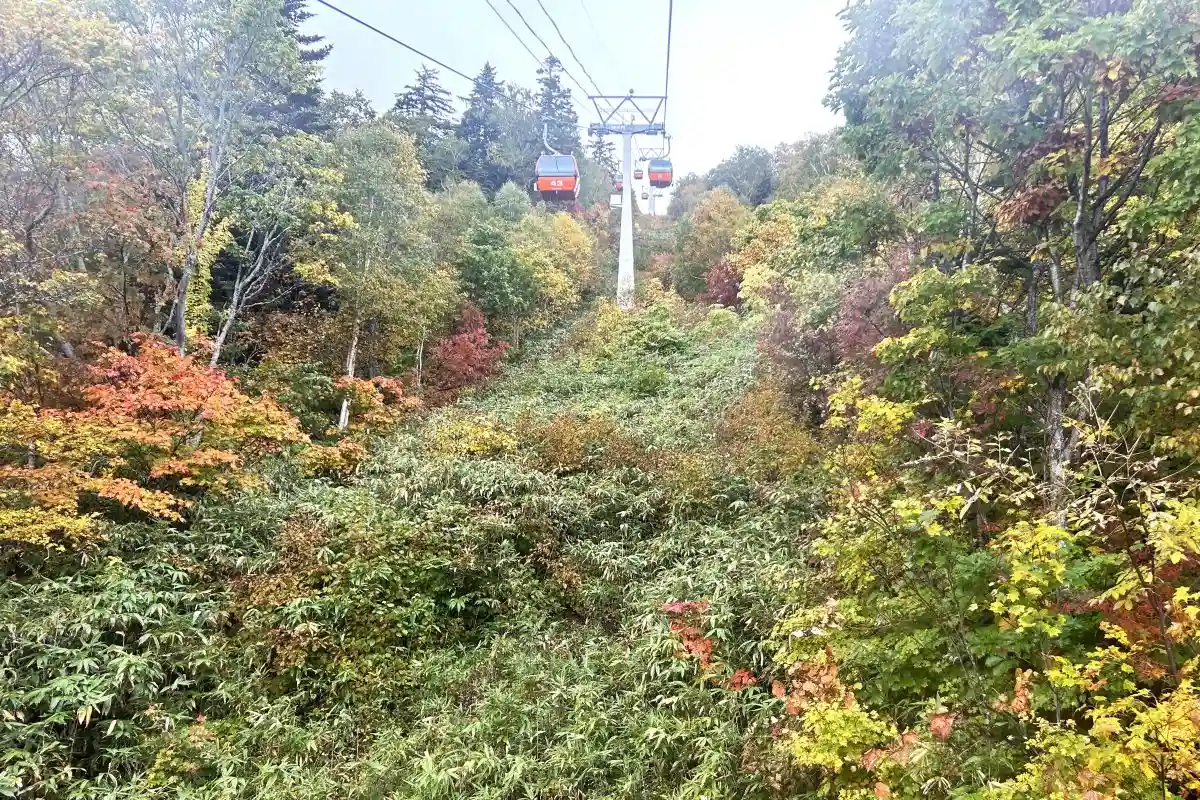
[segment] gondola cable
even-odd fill
[[[509,7],[516,13],[518,17],[525,26],[546,51],[548,55],[558,61],[563,71],[580,90],[586,96],[590,93],[581,83],[567,68],[565,64],[554,54],[552,50],[530,24],[520,10],[512,0],[505,0]]]
[[[492,11],[513,36],[540,67],[543,62],[533,51],[520,36],[495,6],[491,0],[485,0]]]
[[[574,49],[564,36],[559,26],[544,4],[543,0],[536,0],[539,6],[551,24],[559,38],[567,49],[575,63],[579,66],[598,95],[602,94],[597,83],[575,52]]]
[[[579,3],[600,47],[602,58],[606,65],[611,71],[616,72],[614,65],[615,61],[612,57],[611,53],[592,16],[586,4],[585,0],[579,0]]]
[[[664,81],[663,100],[663,125],[665,130],[667,115],[667,104],[669,96],[669,86],[670,64],[673,18],[673,0],[669,0],[668,11],[667,41],[666,52],[666,64]]]
[[[470,82],[474,85],[479,84],[477,79],[414,47],[335,5],[327,0],[315,0],[321,4],[367,29],[410,51],[446,70],[452,74]],[[538,113],[537,108],[514,97],[509,98],[516,105],[529,112]],[[526,48],[530,55],[540,64],[541,60],[527,47]],[[578,125],[578,129],[585,130],[584,126]]]
[[[474,83],[476,79],[454,68],[389,34],[325,0],[317,0],[317,2],[346,17],[366,28],[380,35],[456,75]]]

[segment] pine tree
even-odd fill
[[[417,142],[420,161],[426,172],[426,187],[435,191],[445,187],[451,181],[462,177],[459,168],[464,156],[464,148],[455,134],[455,126],[451,119],[454,109],[451,93],[441,86],[438,71],[423,65],[417,72],[415,82],[398,94],[390,116],[405,130],[414,136]]]
[[[564,72],[561,62],[552,55],[547,57],[542,67],[538,71],[538,83],[540,87],[537,97],[537,106],[543,123],[548,126],[547,140],[553,148],[560,152],[571,153],[580,151],[581,145],[578,133],[578,116],[572,104],[570,89],[563,85],[562,78]]]
[[[393,110],[400,118],[420,121],[429,131],[445,132],[451,129],[450,117],[454,111],[450,93],[441,86],[437,70],[423,65],[417,72],[416,80],[397,95]]]
[[[602,136],[594,135],[590,143],[590,159],[604,169],[615,178],[620,174],[620,166],[616,157],[614,144]]]
[[[286,101],[273,109],[282,119],[282,128],[313,133],[324,133],[325,127],[322,123],[319,108],[323,100],[323,94],[318,77],[313,83],[302,91],[290,92]],[[322,35],[301,33],[300,26],[314,16],[306,7],[308,0],[283,0],[282,12],[287,30],[300,48],[300,58],[303,63],[316,64],[324,60],[331,50],[332,45],[320,43],[325,39]]]
[[[458,136],[466,146],[466,154],[460,167],[464,175],[477,183],[491,196],[508,178],[507,169],[495,160],[495,155],[501,141],[502,131],[498,117],[499,105],[505,84],[498,80],[495,68],[490,63],[486,63],[475,80],[473,89],[468,97],[462,99],[468,104],[457,129]]]
[[[301,48],[300,56],[302,61],[309,62],[318,62],[324,60],[332,49],[331,45],[319,45],[325,37],[315,34],[300,34],[300,25],[315,15],[306,10],[307,0],[283,0],[282,12],[288,29]]]

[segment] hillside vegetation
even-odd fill
[[[320,90],[321,39],[302,32],[303,3],[244,0],[94,4],[80,0],[0,0],[0,444],[0,796],[26,798],[513,800],[689,799],[1185,800],[1200,794],[1200,437],[1200,16],[1192,0],[852,0],[828,101],[847,124],[775,149],[742,147],[711,171],[679,180],[667,218],[638,218],[638,302],[627,312],[612,304],[614,216],[608,208],[546,208],[526,192],[544,117],[559,148],[582,150],[560,64],[547,60],[535,93],[504,83],[485,65],[461,115],[428,68],[379,116],[363,98]],[[611,171],[611,147],[594,140],[585,167]]]

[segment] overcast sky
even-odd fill
[[[675,0],[667,124],[676,174],[707,171],[741,144],[772,146],[835,126],[839,119],[821,105],[837,49],[844,36],[837,14],[846,0]],[[474,76],[486,60],[497,67],[501,78],[534,88],[537,64],[489,8],[487,0],[329,0],[336,5],[459,70]],[[663,93],[668,0],[541,0],[582,62],[605,94]],[[309,29],[324,36],[333,49],[325,64],[327,86],[344,91],[361,89],[380,111],[389,107],[423,59],[313,1]],[[583,86],[591,86],[535,0],[490,0],[535,53],[544,57],[545,51],[517,16],[513,4]],[[457,96],[469,93],[471,83],[446,73],[442,83]],[[567,81],[581,101],[583,92]]]

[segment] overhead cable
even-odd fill
[[[585,0],[579,0],[579,3],[600,45],[602,57],[609,68],[615,71],[614,63],[607,45],[588,9]]]
[[[456,75],[474,83],[475,79],[414,47],[379,29],[325,0],[316,0],[317,2],[350,19],[362,26],[380,35]]]
[[[514,4],[513,0],[505,0],[517,15],[525,26],[546,51],[548,55],[558,61],[564,73],[570,78],[586,97],[590,93],[567,68],[565,64],[556,56],[550,48],[526,19],[518,7]],[[490,6],[491,0],[488,0]]]
[[[533,51],[513,28],[492,2],[492,0],[486,0],[487,4],[513,36],[540,67],[542,63],[542,59],[536,55]]]
[[[666,66],[664,82],[663,98],[663,125],[665,130],[666,125],[667,109],[667,102],[669,95],[669,85],[670,61],[672,34],[673,14],[673,0],[669,0],[668,15],[666,59]]]
[[[536,0],[544,14],[550,22],[559,38],[567,49],[573,59],[579,66],[595,90],[596,95],[603,94],[595,80],[582,62],[576,54],[573,48],[566,39],[557,23],[546,7],[542,0]]]
[[[317,0],[315,1],[346,17],[363,27],[401,46],[457,76],[469,81],[475,86],[479,80],[427,54],[331,3],[326,0]],[[539,112],[537,108],[510,96],[508,99],[526,110],[535,113]],[[541,61],[532,51],[526,48],[530,54],[540,65]],[[577,126],[582,130],[584,126]],[[488,1],[491,6],[491,0]]]

